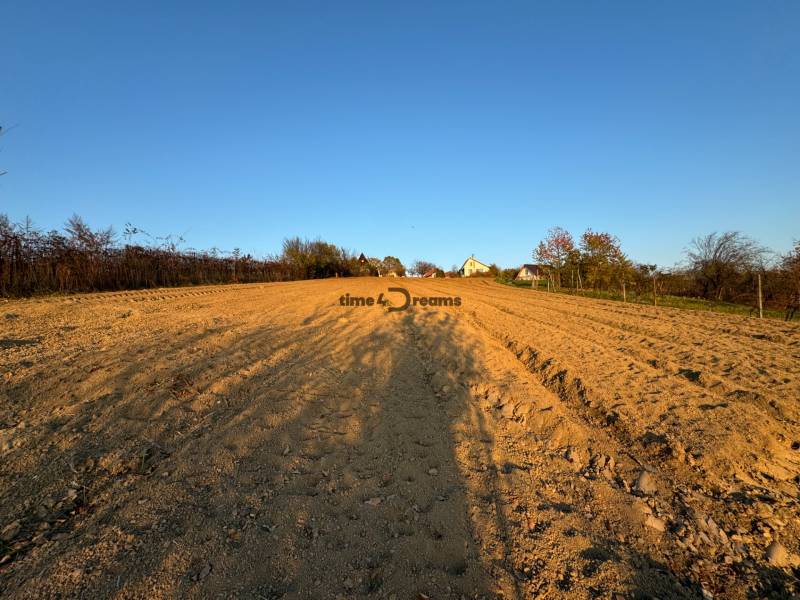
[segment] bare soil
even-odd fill
[[[80,598],[700,598],[797,597],[800,543],[800,325],[776,321],[616,303],[507,287],[484,280],[343,279],[294,283],[153,290],[0,303],[0,595],[11,598],[75,597]],[[343,307],[340,295],[377,297],[398,284],[420,297],[459,296],[462,305],[388,311],[385,306]]]

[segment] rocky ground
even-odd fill
[[[160,598],[730,598],[797,597],[800,562],[800,325],[783,322],[631,305],[510,288],[487,281],[348,279],[293,283],[156,290],[4,302],[0,307],[0,590],[3,597]],[[415,297],[460,297],[461,306],[414,307],[391,313],[386,305],[342,307],[340,296],[403,298],[386,289],[401,284]]]

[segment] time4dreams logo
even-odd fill
[[[440,296],[412,296],[406,288],[396,287],[388,287],[386,296],[382,293],[376,298],[369,296],[351,296],[348,292],[339,298],[340,307],[364,307],[381,306],[386,308],[388,312],[403,311],[412,306],[431,307],[460,307],[462,302],[460,297]]]

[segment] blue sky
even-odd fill
[[[74,212],[96,226],[134,224],[156,234],[184,234],[189,245],[264,254],[277,252],[284,236],[318,237],[370,255],[430,259],[447,268],[471,254],[506,267],[529,261],[531,250],[549,226],[562,225],[577,235],[587,227],[615,233],[633,259],[671,266],[694,236],[718,230],[738,229],[783,252],[800,233],[800,2],[785,2],[241,2],[5,2],[0,48],[0,124],[13,127],[0,141],[0,210],[18,221],[28,215],[42,228],[58,227]]]

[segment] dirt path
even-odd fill
[[[342,307],[341,294],[376,297],[397,281],[360,279],[114,293],[0,304],[0,530],[0,593],[9,597],[431,598],[787,597],[797,592],[798,478],[800,471],[800,328],[794,325],[526,292],[482,281],[401,281],[416,296],[461,296],[461,307],[420,308],[388,313],[384,307]],[[777,539],[788,555],[767,560],[765,551]]]

